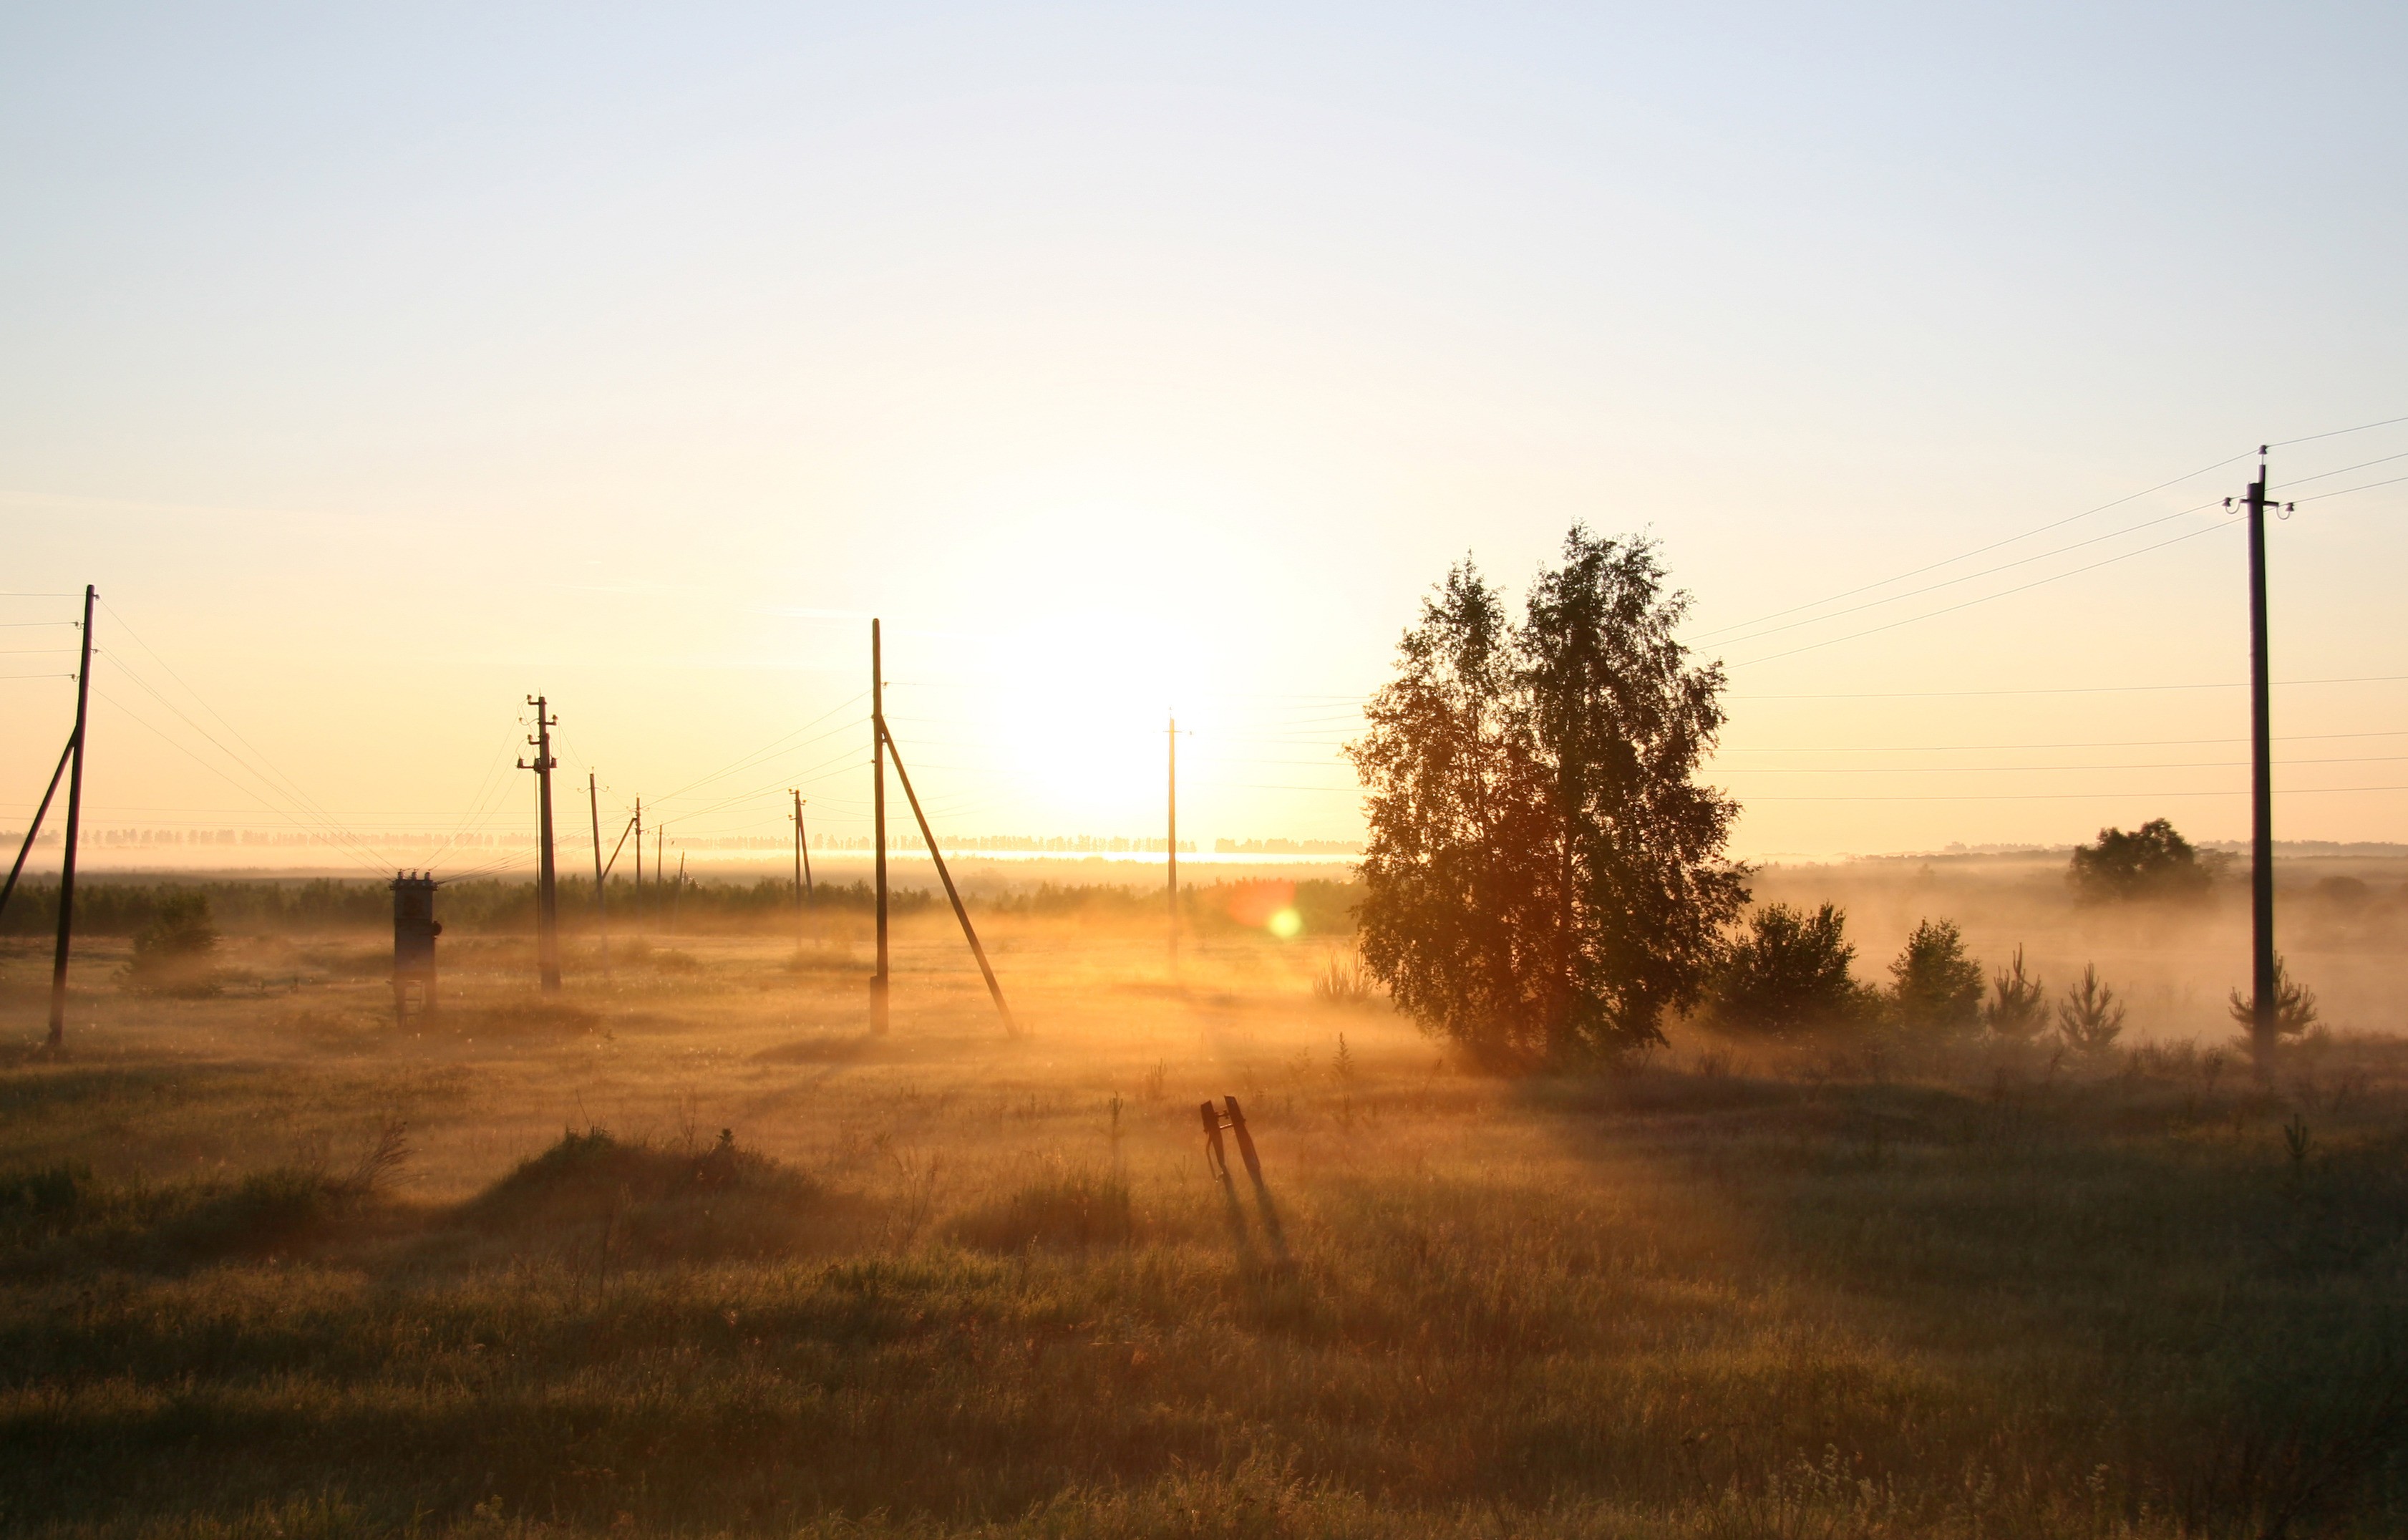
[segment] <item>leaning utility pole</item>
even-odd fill
[[[795,826],[795,891],[797,914],[797,947],[803,944],[803,931],[812,893],[803,808],[806,800],[799,797],[799,788],[790,788],[790,795],[794,799],[792,820]]]
[[[544,992],[557,992],[561,984],[558,951],[557,916],[551,771],[557,764],[550,750],[549,728],[557,721],[548,713],[546,697],[527,698],[538,709],[538,734],[527,741],[538,748],[535,761],[519,760],[518,768],[534,770],[538,777],[539,863],[538,903],[538,943],[540,983]]]
[[[59,908],[46,1048],[54,1053],[63,1046],[68,965],[71,948],[74,883],[79,834],[80,792],[84,773],[92,655],[93,623],[95,588],[88,583],[84,597],[77,704],[59,897]]]
[[[1178,735],[1175,712],[1169,715],[1167,732],[1168,745],[1168,871],[1167,892],[1168,922],[1168,957],[1170,970],[1175,972],[1179,962],[1179,922],[1177,804],[1176,740]]]
[[[883,1033],[889,1029],[889,957],[884,758],[885,728],[882,714],[882,666],[880,620],[873,618],[871,625],[872,675],[873,801],[875,903],[875,970],[871,983],[871,1032]]]
[[[2279,1034],[2277,972],[2273,935],[2274,899],[2272,825],[2271,704],[2268,608],[2265,563],[2265,515],[2268,509],[2266,447],[2261,445],[2258,476],[2246,489],[2252,678],[2251,683],[2252,737],[2252,1065],[2259,1080],[2271,1078]]]
[[[598,795],[595,771],[589,770],[589,810],[592,822],[598,945],[600,964],[607,973],[609,966],[604,859],[599,847]]]

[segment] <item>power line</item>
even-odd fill
[[[1816,650],[1943,615],[2027,591],[2231,527],[2219,523],[2159,542],[2014,587],[1855,632],[1729,665],[1733,669],[1751,667]]]
[[[2026,687],[1944,691],[1832,692],[1729,696],[1726,699],[1749,701],[1903,698],[1946,698],[2227,689],[2247,688],[2246,681],[2223,683],[2048,687]],[[2275,681],[2282,687],[2318,685],[2408,682],[2408,674],[2386,676],[2352,676]]]
[[[2376,428],[2408,423],[2408,417],[2396,417],[2352,427],[2310,435],[2288,440],[2277,441],[2266,447],[2284,447],[2366,431]],[[2243,455],[2235,458],[2247,458]]]
[[[1883,587],[1994,551],[2172,487],[2249,457],[2244,452],[2154,486],[2014,535],[1878,581],[1744,621],[1734,623],[1698,634],[1700,640],[1748,628],[1756,625]]]

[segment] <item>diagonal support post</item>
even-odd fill
[[[1001,990],[999,983],[978,937],[911,784],[895,740],[882,714],[877,721],[877,732],[884,742],[948,898],[1009,1035],[1019,1036],[1019,1029]]]
[[[46,792],[38,806],[4,886],[0,886],[0,913],[5,913],[6,906],[16,886],[31,848],[38,833],[45,816],[77,746],[76,737],[71,735]]]

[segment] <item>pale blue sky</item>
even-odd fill
[[[2256,445],[2408,414],[2408,16],[2385,7],[13,7],[0,18],[0,502],[13,592],[102,592],[258,756],[357,828],[457,821],[530,690],[558,700],[575,768],[658,797],[816,717],[845,723],[866,670],[860,615],[888,615],[897,724],[958,831],[1143,832],[1155,819],[1162,708],[1193,726],[1189,827],[1201,835],[1345,835],[1356,825],[1331,748],[1426,584],[1464,550],[1518,583],[1572,521],[1655,531],[1735,680],[1727,775],[1751,804],[1741,842],[1758,853],[2071,839],[2161,812],[2210,838],[2243,830],[2235,691],[1775,700],[1773,696],[2233,682],[2243,676],[2239,544],[2229,529],[1938,618],[1753,663],[2185,533],[2196,518],[1755,641],[1722,628],[2081,512]],[[2408,674],[2395,620],[2408,499],[2396,485],[2307,505],[2275,535],[2280,679]],[[2408,684],[2286,690],[2285,833],[2408,839],[2408,791],[2407,765]],[[92,815],[102,824],[277,821],[168,744],[219,752],[106,664]],[[808,772],[837,830],[864,798],[846,733],[688,796],[695,830],[779,828],[770,787]],[[29,807],[65,721],[63,681],[7,680],[0,810]],[[2240,490],[2239,465],[1906,587],[2067,545]],[[2408,452],[2402,424],[2278,451],[2276,482]],[[8,622],[58,619],[64,600],[8,598]],[[122,661],[204,717],[141,653]]]

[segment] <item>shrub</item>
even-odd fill
[[[126,977],[137,988],[165,991],[205,990],[214,986],[215,976],[212,963],[220,935],[211,922],[210,901],[205,893],[186,892],[168,896],[159,903],[153,917],[135,934]]]
[[[1868,1016],[1869,992],[1851,976],[1855,948],[1844,940],[1844,912],[1827,902],[1811,915],[1776,902],[1759,909],[1749,918],[1749,934],[1727,948],[1713,983],[1709,1004],[1710,1019],[1726,1029],[1790,1036],[1859,1024]]]
[[[2302,1037],[2321,1017],[2315,993],[2288,976],[2286,959],[2278,955],[2275,964],[2276,1032],[2279,1039]],[[2232,1019],[2246,1031],[2255,1029],[2255,1015],[2251,999],[2236,988],[2229,995],[2229,1010]]]
[[[1895,1021],[1905,1029],[1947,1034],[1973,1031],[1980,1024],[1984,989],[1981,963],[1966,955],[1960,930],[1953,920],[1921,920],[1890,969],[1893,982],[1889,1001]]]
[[[1324,969],[1312,982],[1312,994],[1321,1004],[1336,1006],[1357,1006],[1369,1004],[1379,993],[1376,980],[1359,959],[1333,952],[1326,957]]]
[[[2107,1052],[2121,1032],[2127,1008],[2100,980],[2094,964],[2086,964],[2081,983],[2070,987],[2057,1011],[2059,1034],[2068,1047],[2086,1056]]]
[[[1985,1025],[1997,1036],[2016,1041],[2029,1041],[2047,1025],[2048,1011],[2042,981],[2026,973],[2023,948],[2018,944],[2009,968],[1992,975],[1993,997],[1983,1012]]]

